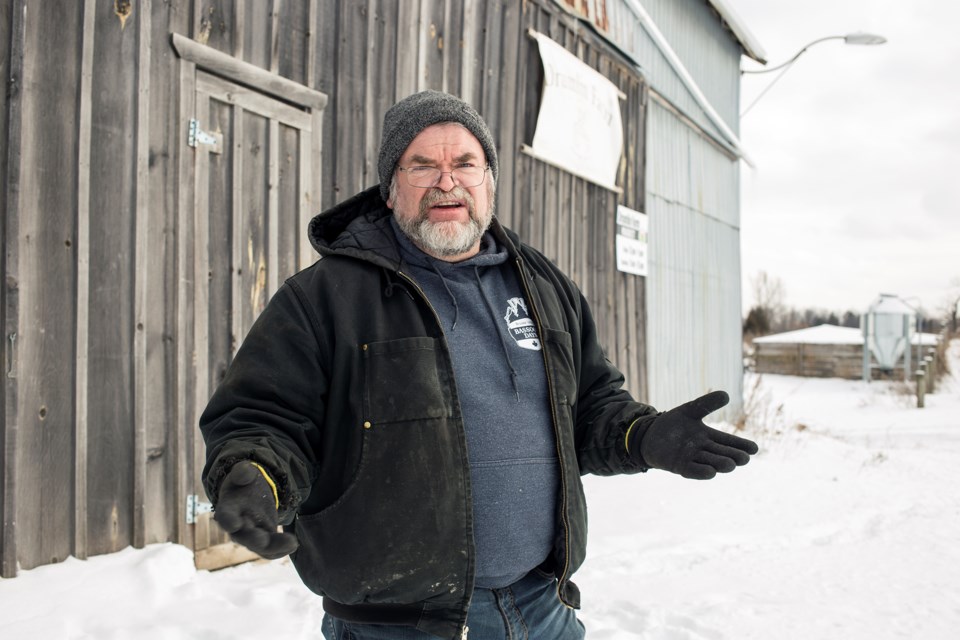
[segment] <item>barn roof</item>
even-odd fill
[[[827,324],[822,324],[817,326],[755,338],[752,342],[763,344],[840,344],[863,345],[863,337],[862,330],[858,328],[841,327]],[[923,333],[913,335],[913,343],[916,344],[919,335],[923,345],[935,345],[937,341],[937,334]]]
[[[822,324],[817,326],[756,338],[752,342],[757,343],[792,343],[815,344],[863,344],[863,338],[861,330],[857,328],[842,327],[826,324]]]
[[[744,50],[744,54],[757,61],[766,64],[766,54],[756,37],[751,33],[744,22],[729,4],[727,0],[708,0],[709,4],[714,8],[721,17],[724,27],[728,29]]]

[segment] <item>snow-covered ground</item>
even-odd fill
[[[927,398],[927,408],[918,410],[899,385],[769,375],[746,380],[754,417],[747,434],[759,440],[763,451],[746,467],[708,482],[689,481],[659,471],[636,477],[585,478],[592,522],[589,560],[576,579],[583,592],[582,617],[590,639],[706,640],[951,639],[960,637],[960,384],[953,378]],[[16,579],[0,580],[0,638],[7,640],[264,640],[319,640],[320,602],[301,585],[287,561],[252,564],[212,573],[195,571],[190,550],[166,544],[21,572]],[[960,379],[960,341],[952,344],[953,375]]]

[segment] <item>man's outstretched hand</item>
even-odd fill
[[[726,405],[730,399],[725,391],[714,391],[657,416],[645,430],[639,430],[629,438],[629,451],[639,454],[648,466],[676,473],[690,479],[711,479],[718,473],[727,473],[749,462],[750,456],[759,452],[755,442],[708,427],[703,422],[704,417]]]
[[[278,532],[278,513],[274,491],[258,467],[249,462],[239,462],[232,467],[222,482],[214,513],[214,519],[230,536],[233,541],[244,546],[266,559],[276,559],[292,553],[298,548],[298,541],[292,533]]]

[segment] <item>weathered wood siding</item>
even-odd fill
[[[832,377],[858,380],[863,378],[863,345],[848,344],[761,343],[754,343],[754,372],[761,374],[777,374],[810,377]],[[904,374],[902,360],[891,372],[884,372],[877,368],[871,370],[872,379],[904,380]]]
[[[768,373],[814,377],[835,377],[853,379],[862,378],[862,345],[784,343],[754,343],[755,373]]]
[[[249,319],[216,315],[257,281],[242,281],[236,250],[235,220],[257,230],[253,251],[265,250],[268,282],[281,281],[304,261],[300,219],[249,219],[224,206],[207,210],[208,224],[194,217],[208,188],[240,189],[236,196],[256,210],[298,211],[301,197],[316,212],[376,182],[376,155],[383,113],[396,99],[425,88],[448,90],[473,103],[492,126],[501,156],[499,215],[531,244],[542,249],[581,285],[599,322],[600,338],[638,396],[645,395],[644,279],[619,273],[613,266],[614,213],[618,202],[643,211],[646,87],[638,72],[595,34],[547,0],[269,0],[143,0],[127,4],[91,0],[42,4],[13,0],[0,9],[0,67],[8,89],[0,94],[3,152],[0,156],[3,258],[0,309],[3,373],[0,491],[2,575],[51,562],[171,540],[201,548],[224,538],[220,533],[184,523],[184,498],[195,490],[202,453],[195,428],[199,411]],[[537,48],[526,32],[532,27],[561,43],[609,78],[624,92],[625,151],[618,178],[619,196],[519,153],[533,135],[541,73]],[[289,128],[268,117],[236,116],[229,100],[212,98],[205,119],[218,119],[226,139],[242,127],[247,153],[256,138],[267,155],[247,158],[239,170],[229,154],[204,160],[186,144],[188,114],[203,100],[196,85],[201,74],[171,46],[171,34],[178,34],[329,96],[318,130]],[[212,163],[203,186],[194,178],[205,161]],[[291,176],[306,166],[315,168],[311,176]],[[248,169],[269,180],[245,178]]]

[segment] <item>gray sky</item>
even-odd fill
[[[913,304],[919,301],[929,313],[942,308],[950,293],[960,291],[960,35],[960,0],[727,0],[765,50],[770,67],[788,59],[809,42],[820,37],[862,31],[884,35],[889,41],[881,46],[852,46],[838,39],[813,46],[741,120],[741,139],[756,168],[742,164],[742,261],[745,310],[753,303],[753,279],[761,270],[783,282],[787,306],[864,311],[880,292],[897,294]],[[778,75],[774,73],[742,76],[742,110]],[[754,60],[743,58],[743,68],[761,68]]]

